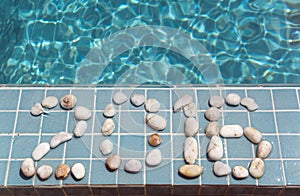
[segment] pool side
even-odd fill
[[[21,194],[29,194],[42,195],[50,192],[56,195],[88,194],[123,195],[156,195],[160,193],[164,195],[183,195],[192,194],[211,195],[256,194],[283,195],[300,194],[300,87],[268,87],[250,86],[224,87],[190,86],[148,87],[144,86],[134,87],[127,86],[105,87],[25,87],[12,87],[0,87],[0,195]],[[265,162],[266,168],[264,176],[259,179],[255,179],[250,176],[242,180],[236,180],[232,176],[218,177],[213,174],[212,170],[213,162],[207,160],[206,149],[209,140],[205,135],[204,129],[209,122],[204,117],[204,113],[208,107],[208,100],[211,95],[220,95],[224,97],[230,93],[236,93],[243,97],[253,97],[259,106],[258,110],[254,112],[248,112],[243,106],[231,107],[226,105],[221,108],[221,117],[219,121],[220,125],[238,124],[243,127],[252,126],[263,132],[263,139],[270,141],[273,145],[273,150]],[[59,105],[50,110],[48,114],[35,117],[30,114],[30,109],[35,103],[39,103],[47,96],[55,96],[59,99],[70,92],[78,98],[77,106],[84,106],[92,110],[92,117],[88,121],[88,128],[86,134],[80,138],[74,138],[52,150],[41,160],[35,163],[37,167],[47,163],[55,169],[61,163],[66,163],[72,166],[75,162],[80,162],[85,166],[86,174],[82,180],[76,181],[71,175],[65,180],[56,180],[54,175],[44,182],[35,176],[29,179],[22,177],[20,170],[20,166],[24,158],[30,157],[34,148],[41,142],[49,142],[54,135],[61,131],[72,132],[76,122],[73,110],[63,110]],[[147,142],[148,137],[156,132],[144,124],[146,113],[143,106],[135,107],[128,101],[120,106],[116,106],[117,113],[113,119],[116,126],[115,132],[109,137],[102,136],[101,127],[105,119],[103,112],[106,105],[111,102],[112,95],[120,90],[130,97],[132,93],[139,93],[145,95],[146,99],[154,98],[160,101],[161,107],[158,113],[168,120],[166,130],[159,132],[164,142],[157,148],[161,150],[163,159],[160,165],[156,167],[148,167],[144,161],[146,153],[153,149]],[[172,108],[176,100],[184,94],[190,94],[197,105],[200,131],[195,137],[199,144],[199,156],[196,163],[204,168],[204,172],[199,178],[191,179],[185,179],[178,174],[178,167],[184,164],[183,154],[184,134],[184,122],[185,118],[182,112],[173,113]],[[250,143],[244,135],[238,139],[231,139],[222,138],[224,149],[223,162],[229,164],[232,168],[236,165],[241,165],[247,168],[255,155],[257,145]],[[108,171],[105,166],[106,157],[99,150],[99,144],[106,138],[110,139],[114,145],[113,153],[120,155],[122,160],[121,168],[114,172]],[[143,170],[136,174],[131,174],[124,171],[124,163],[133,158],[139,160],[143,163]]]

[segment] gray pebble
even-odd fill
[[[99,148],[101,152],[103,155],[107,155],[111,153],[113,149],[113,144],[110,140],[106,139],[104,140],[103,140],[100,144]]]
[[[42,106],[49,109],[53,108],[58,105],[58,99],[54,96],[50,96],[46,97],[44,100],[43,98],[42,105]]]
[[[85,133],[88,127],[88,125],[86,121],[82,120],[81,120],[77,122],[73,131],[74,136],[77,137],[82,137]]]
[[[116,110],[113,104],[107,104],[109,105],[105,105],[107,106],[105,107],[103,115],[106,117],[110,118],[115,116],[116,112]]]
[[[74,111],[74,115],[77,120],[88,120],[91,116],[92,115],[90,110],[86,107],[82,106],[77,106]]]
[[[72,139],[72,134],[65,132],[60,132],[58,133],[52,138],[50,142],[50,146],[51,148],[55,148],[56,147],[62,143]]]
[[[221,108],[223,106],[225,101],[224,100],[224,99],[219,96],[213,95],[215,96],[211,96],[209,100],[209,105],[212,107]]]
[[[130,99],[132,104],[137,107],[138,107],[144,104],[145,100],[145,96],[141,94],[134,94],[130,97],[132,98]]]
[[[261,142],[263,136],[262,136],[261,132],[256,129],[252,127],[245,127],[244,130],[244,134],[252,143],[257,144],[260,142]]]
[[[187,165],[183,165],[179,167],[178,171],[183,177],[188,178],[195,178],[199,176],[203,173],[204,169],[204,168],[198,165],[193,165],[185,164]]]
[[[179,112],[180,111],[186,106],[191,103],[192,103],[193,99],[190,95],[184,95],[180,97],[179,98],[175,103],[173,107],[173,111],[175,112]]]
[[[210,122],[207,126],[205,130],[206,136],[211,137],[215,135],[219,135],[220,130],[220,126],[218,122],[216,121],[212,122]]]
[[[32,107],[30,113],[34,116],[38,116],[43,113],[44,113],[44,109],[40,103],[37,103],[33,106]]]
[[[231,93],[227,95],[225,100],[228,105],[232,106],[236,106],[240,104],[241,98],[238,94],[234,93]]]
[[[113,102],[118,105],[120,105],[126,102],[127,100],[127,96],[122,92],[120,91],[116,93],[113,95]]]
[[[220,112],[218,108],[214,107],[210,107],[210,108],[206,110],[205,115],[206,118],[210,121],[217,121],[220,117]]]
[[[27,158],[22,162],[21,166],[21,170],[24,175],[25,176],[29,178],[33,176],[35,174],[36,170],[34,164],[34,162],[32,158]]]
[[[156,99],[150,98],[152,99],[148,99],[145,103],[145,109],[147,112],[151,112],[155,113],[153,112],[158,112],[160,108],[160,104]]]
[[[114,131],[115,127],[114,121],[111,119],[106,119],[103,124],[102,127],[102,134],[106,136],[110,136]]]
[[[161,151],[158,149],[153,149],[155,150],[151,150],[146,156],[146,164],[149,166],[156,166],[160,164],[162,160],[162,158]]]
[[[118,155],[112,155],[108,157],[106,161],[106,167],[107,165],[108,169],[113,170],[113,171],[118,169],[120,167],[121,163],[121,157]]]
[[[247,97],[245,98],[243,98],[240,103],[242,105],[247,108],[247,110],[251,112],[252,111],[254,111],[258,109],[258,105],[256,103],[254,99]]]
[[[167,125],[167,122],[165,118],[157,114],[148,114],[146,117],[146,121],[147,125],[151,127],[151,128],[155,130],[159,130],[160,131],[165,129]]]
[[[197,119],[192,117],[188,117],[190,118],[186,118],[184,125],[185,136],[186,135],[188,137],[193,136],[197,134],[199,130],[199,123]]]
[[[183,108],[183,112],[186,117],[196,117],[197,115],[197,108],[196,104],[192,102],[192,103],[189,104]]]
[[[42,143],[41,143],[33,150],[32,155],[33,160],[37,161],[41,159],[50,151],[50,147],[49,143],[45,142],[44,142]]]
[[[53,168],[49,165],[44,165],[40,166],[37,170],[37,174],[40,179],[45,180],[47,179],[51,176],[53,172]]]
[[[130,173],[138,173],[142,168],[142,164],[139,160],[133,159],[130,160],[126,163],[124,167],[125,171],[126,171]]]
[[[230,174],[231,172],[231,168],[229,167],[230,166],[220,161],[216,161],[213,166],[213,170],[216,176],[225,176]]]

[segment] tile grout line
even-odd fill
[[[170,148],[171,157],[170,155],[171,161],[171,184],[173,187],[174,183],[174,159],[173,155],[174,157],[173,149],[174,145],[173,140],[173,120],[172,103],[172,92],[173,92],[171,88],[169,91],[169,103],[170,117],[169,121],[170,125],[170,133],[171,149]],[[173,189],[172,190],[173,192]]]
[[[285,170],[283,160],[281,145],[280,138],[278,133],[279,133],[277,121],[276,114],[275,104],[274,100],[273,93],[272,89],[270,89],[271,98],[273,111],[274,120],[275,124],[275,128],[277,137],[278,146],[280,158],[282,168],[282,172],[284,181],[284,185],[285,187],[287,183],[286,180]]]
[[[118,127],[118,146],[117,153],[121,158],[122,161],[122,157],[120,155],[120,144],[121,136],[120,138],[121,127],[120,129],[121,123],[121,108],[122,104],[118,105],[119,110],[118,113],[118,123],[117,121]],[[118,185],[119,177],[119,169],[117,169],[115,173],[117,174],[115,174],[116,176],[116,185]],[[118,194],[119,196],[119,188],[117,188]],[[121,91],[121,89],[118,90]]]
[[[22,94],[22,89],[19,89],[19,94],[17,107],[14,125],[12,138],[11,139],[10,149],[7,165],[6,173],[5,175],[4,186],[7,187],[8,176],[10,167],[12,153],[13,145],[15,137],[15,133],[17,125],[18,117],[18,112],[20,105]]]
[[[198,154],[199,158],[198,156],[198,163],[199,161],[198,165],[202,167],[203,167],[201,161],[202,161],[201,156],[201,148],[200,133],[200,120],[198,114],[198,110],[197,112],[196,119],[197,119],[199,127],[198,133],[195,135],[197,135],[198,145],[199,149],[197,150],[199,151]],[[197,109],[199,106],[198,102],[197,89],[194,89],[195,101]],[[199,178],[199,185],[202,185],[202,173]],[[198,194],[200,194],[200,190],[197,191],[199,191]],[[183,114],[182,114],[183,116],[185,115]]]
[[[143,180],[144,190],[144,195],[146,195],[146,187],[145,189],[146,183],[146,173],[147,175],[146,168],[147,168],[146,163],[147,147],[147,136],[146,132],[147,134],[146,116],[147,114],[145,108],[144,110],[144,119],[145,123],[144,124],[144,161],[143,163],[144,169],[143,173],[144,172]],[[144,90],[144,94],[145,100],[146,102],[147,94],[147,90]]]

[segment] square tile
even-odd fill
[[[160,132],[166,133],[170,133],[170,122],[171,124],[170,117],[170,112],[160,111],[155,114],[157,114],[165,118],[167,122],[167,125],[165,129]],[[149,133],[153,133],[157,131],[153,129],[147,125],[146,128],[146,132]]]
[[[142,135],[122,135],[120,138],[120,156],[124,158],[143,158],[144,156],[145,137]]]
[[[163,90],[159,90],[155,89],[156,90],[149,89],[151,90],[147,90],[147,95],[146,99],[149,100],[147,99],[153,98],[157,100],[158,102],[159,100],[160,106],[160,110],[169,110],[170,108],[170,90],[168,89]]]
[[[36,136],[15,136],[14,139],[11,158],[26,158],[31,157],[32,152],[38,144],[38,137]]]
[[[284,158],[300,158],[300,150],[299,152],[300,146],[300,135],[288,136],[290,135],[281,135],[280,137],[280,141],[282,152],[283,159]]]
[[[246,137],[242,136],[241,138],[228,138],[226,139],[227,145],[227,149],[228,157],[231,158],[253,158],[254,155],[255,157],[255,154],[252,149],[252,143],[250,143]],[[224,143],[223,141],[223,145],[225,145]]]
[[[300,120],[299,122],[300,116],[300,112],[276,112],[276,116],[278,127],[278,132],[281,133],[300,133],[298,126],[299,128],[300,126]]]
[[[75,138],[73,137],[68,143],[67,141],[66,150],[66,157],[69,158],[88,158],[90,157],[91,143],[91,136],[85,135],[79,138]]]
[[[284,163],[285,172],[286,176],[286,181],[287,185],[295,185],[299,186],[300,184],[300,177],[299,179],[300,173],[300,169],[299,171],[300,165],[300,161],[298,160],[285,160]]]
[[[263,176],[259,179],[258,180],[258,184],[264,186],[273,186],[271,185],[277,186],[284,185],[283,168],[280,160],[270,160],[266,159],[265,161],[264,159],[265,167],[265,171]]]
[[[113,150],[111,154],[118,154],[118,150],[119,146],[118,145],[118,136],[116,135],[112,135],[108,137],[101,135],[94,135],[93,140],[93,157],[96,158],[105,158],[109,156],[110,155],[103,155],[100,151],[99,147],[102,141],[104,141],[106,139],[110,140],[113,144]]]
[[[55,148],[50,150],[43,158],[44,159],[62,159],[64,154],[64,143],[61,144]],[[50,143],[51,139],[55,136],[54,135],[52,136],[46,135],[42,135],[40,139],[40,143],[45,142],[46,142]]]
[[[16,113],[14,112],[0,112],[0,120],[1,118],[0,125],[0,133],[13,133],[14,125],[15,121],[15,117]]]
[[[151,167],[147,166],[146,169],[146,184],[171,184],[171,160],[162,160],[162,161],[159,165],[155,167]]]
[[[95,120],[94,125],[94,133],[99,134],[99,133],[102,134],[102,127],[104,123],[104,122],[107,118],[104,117],[102,112],[96,112]],[[118,133],[119,126],[118,123],[119,118],[118,115],[115,115],[112,119],[114,122],[115,128],[113,133],[111,134],[113,135],[117,135]]]
[[[44,98],[45,92],[44,90],[36,89],[32,88],[34,89],[26,90],[28,89],[24,90],[24,88],[21,93],[22,93],[20,103],[19,109],[22,110],[30,110],[33,105],[37,103],[41,103]]]
[[[117,172],[115,171],[112,172],[107,170],[106,166],[105,165],[105,160],[93,160],[92,162],[92,166],[91,179],[90,183],[91,185],[96,184],[106,185],[107,184],[113,185],[116,184],[116,178]]]
[[[251,122],[251,126],[254,127],[263,133],[276,133],[275,123],[274,119],[274,115],[273,112],[251,112],[250,115]]]
[[[184,125],[186,118],[182,112],[178,112],[176,113],[172,113],[172,133],[183,133],[184,135]]]
[[[299,109],[298,101],[297,98],[296,94],[296,90],[290,89],[283,89],[281,90],[272,90],[273,92],[274,102],[276,111],[277,110],[282,109],[286,110],[291,109]]]
[[[53,112],[48,115],[49,116],[44,117],[42,127],[43,133],[56,133],[67,130],[66,129],[67,117],[68,113],[69,113],[69,119],[74,118],[73,115],[74,114],[73,112]],[[72,129],[68,132],[72,132],[73,131]]]
[[[41,116],[36,117],[32,116],[29,112],[19,112],[18,115],[18,117],[16,129],[16,133],[39,133],[40,130]],[[13,125],[12,123],[11,126]]]
[[[231,173],[230,178],[230,185],[256,185],[256,180],[250,176],[244,179],[235,179]],[[232,169],[233,168],[236,166],[242,166],[247,169],[248,169],[250,162],[251,161],[245,160],[229,160],[228,163]],[[242,194],[240,193],[230,193],[233,194]],[[249,194],[251,193],[247,193],[245,194]],[[226,193],[229,194],[229,192]]]
[[[161,150],[162,158],[172,158],[171,155],[171,136],[169,135],[160,135],[161,139],[162,139],[162,143],[158,146],[157,147],[153,147],[148,144],[148,139],[150,136],[147,137],[147,142],[146,147],[147,145],[146,149],[147,147],[147,153],[152,150],[157,149]]]
[[[7,167],[7,161],[1,160],[0,163],[0,185],[4,185],[6,175]]]
[[[48,88],[46,94],[47,98],[49,96],[55,96],[58,100],[59,104],[58,102],[58,105],[51,109],[50,111],[53,110],[61,110],[62,108],[61,109],[59,102],[60,104],[60,99],[64,96],[70,94],[70,90],[53,89],[49,88],[49,90]]]
[[[66,160],[65,163],[69,165],[69,166],[71,169],[73,165],[77,163],[80,163],[84,165],[85,171],[85,175],[83,179],[79,180],[77,180],[70,172],[70,174],[63,182],[64,185],[70,184],[74,185],[79,184],[87,185],[88,184],[89,172],[90,161],[86,160]]]
[[[57,180],[55,177],[55,172],[57,168],[62,162],[61,160],[43,160],[43,159],[37,162],[37,169],[43,165],[48,165],[52,167],[53,171],[52,175],[46,180],[44,180],[40,179],[37,175],[34,179],[34,182],[36,186],[49,185],[60,185],[60,180]],[[70,177],[71,176],[67,177],[70,178]]]
[[[18,105],[19,96],[20,90],[9,90],[1,89],[0,94],[0,110],[16,110]]]
[[[227,185],[228,181],[228,177],[226,176],[219,177],[214,174],[213,172],[213,168],[214,162],[212,161],[208,161],[207,159],[203,159],[201,162],[201,164],[204,169],[204,171],[202,175],[201,174],[202,180],[202,184],[205,185]],[[224,162],[226,165],[226,162],[225,161],[221,161]]]
[[[136,133],[144,133],[145,119],[145,113],[143,112],[121,112],[120,117],[120,132],[123,133],[129,133],[127,134]]]
[[[183,161],[185,160],[174,160],[173,163],[174,179],[174,184],[177,185],[199,185],[200,181],[200,177],[189,179],[185,178],[178,173],[178,171],[181,166],[187,164]]]
[[[9,157],[10,149],[11,144],[13,140],[12,141],[12,136],[0,136],[0,141],[1,145],[0,152],[0,159],[7,159]]]
[[[144,183],[144,168],[142,168],[142,170],[140,172],[136,173],[133,174],[133,173],[126,172],[124,169],[125,165],[129,160],[128,159],[126,160],[122,160],[122,161],[121,165],[118,171],[118,184],[132,184],[139,185],[139,184],[143,185]],[[144,164],[142,160],[140,160],[142,164],[143,166]]]
[[[72,94],[76,96],[77,100],[76,106],[84,106],[91,110],[93,110],[94,106],[94,104],[95,90],[91,89],[83,88],[85,89],[78,89],[72,90]]]
[[[270,90],[262,89],[253,89],[249,88],[251,89],[247,89],[247,96],[254,99],[258,106],[259,106],[258,110],[272,110],[273,108],[272,103],[272,99],[271,95]]]
[[[23,174],[20,169],[21,163],[22,165],[23,160],[11,160],[9,170],[7,183],[8,187],[10,185],[21,186],[32,185],[33,183],[33,177],[29,178],[29,179],[23,175]]]
[[[224,125],[238,124],[239,125],[242,127],[246,127],[249,126],[248,120],[248,116],[247,112],[228,112],[224,111],[223,116],[224,114]]]

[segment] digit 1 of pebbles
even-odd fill
[[[261,132],[256,129],[252,127],[245,127],[244,130],[244,134],[252,143],[257,144],[260,142],[261,142],[262,138],[262,136]]]
[[[53,172],[53,168],[49,165],[44,165],[40,166],[37,170],[37,173],[38,177],[42,180],[46,180],[51,176]]]
[[[205,115],[206,118],[210,121],[217,121],[220,117],[220,112],[218,108],[214,107],[210,107],[210,108],[206,110]]]
[[[162,159],[161,151],[158,149],[155,149],[151,150],[151,151],[147,153],[146,158],[146,164],[151,167],[153,167],[159,165],[161,163]]]
[[[142,168],[142,164],[139,160],[133,159],[130,160],[126,163],[124,167],[125,171],[126,171],[130,173],[138,173]]]
[[[76,96],[72,95],[73,94],[69,94],[64,96],[60,99],[60,104],[63,109],[65,109],[69,110],[75,107],[76,103],[77,103],[77,99]]]
[[[28,178],[32,177],[36,172],[36,170],[34,164],[34,160],[31,158],[28,158],[24,159],[24,160],[21,165],[21,170],[24,176]]]
[[[132,95],[130,100],[133,105],[137,107],[138,107],[144,104],[145,100],[145,96],[141,94],[134,94]]]
[[[188,95],[184,95],[180,97],[179,97],[177,101],[175,103],[173,107],[173,110],[175,113],[181,111],[183,108],[191,103],[192,103],[193,99],[192,96]]]
[[[76,180],[80,180],[84,178],[85,174],[85,168],[83,164],[81,163],[76,163],[72,166],[71,171],[72,174]]]
[[[147,125],[151,127],[152,129],[160,131],[165,129],[167,125],[167,122],[165,118],[157,114],[151,114],[153,113],[146,115],[146,121]]]
[[[223,156],[223,144],[221,138],[217,136],[213,136],[210,141],[208,145],[207,152],[208,156],[211,160],[216,161],[221,160]]]
[[[198,144],[196,139],[192,137],[187,137],[189,138],[186,138],[184,145],[184,158],[186,162],[186,163],[190,164],[194,164],[198,156]]]
[[[196,104],[192,102],[192,103],[189,104],[183,108],[183,112],[184,114],[187,118],[190,117],[196,117],[197,115],[197,108]]]
[[[220,135],[225,138],[238,138],[242,136],[243,134],[243,128],[239,125],[226,125],[222,127],[220,131]]]
[[[106,139],[104,140],[103,140],[100,144],[99,148],[101,152],[103,155],[107,155],[111,153],[113,149],[113,144],[110,140]]]
[[[219,135],[220,130],[220,126],[218,122],[216,121],[212,122],[208,123],[208,124],[205,130],[206,136],[211,137],[217,135]]]
[[[230,166],[229,166],[226,164],[220,161],[216,161],[213,166],[213,171],[216,176],[225,176],[230,174],[231,173],[231,169]]]
[[[160,103],[155,99],[151,98],[152,99],[149,99],[146,101],[144,107],[145,105],[145,110],[148,112],[154,113],[159,111],[160,107]]]
[[[52,138],[50,142],[50,146],[51,148],[55,148],[62,143],[72,139],[72,134],[65,132],[60,132],[58,133]]]
[[[126,102],[128,98],[127,97],[123,92],[120,91],[116,93],[113,95],[113,101],[116,105],[120,105]]]
[[[120,166],[121,164],[121,160],[120,156],[115,154],[116,155],[113,155],[109,156],[106,160],[106,165],[109,170],[113,171],[117,170]]]
[[[70,167],[66,164],[60,164],[57,168],[55,172],[55,177],[60,180],[63,180],[67,178],[70,172]]]
[[[110,136],[114,131],[115,127],[114,121],[111,119],[106,119],[103,124],[102,129],[102,134],[106,136]]]
[[[81,120],[77,122],[73,131],[74,136],[77,137],[82,137],[85,133],[88,127],[88,125],[86,121],[82,120]]]
[[[104,110],[103,116],[104,114],[104,116],[109,118],[114,117],[114,116],[116,113],[116,112],[115,108],[113,104],[110,104],[106,105],[106,106]]]
[[[45,142],[44,142],[42,143],[41,143],[33,150],[32,155],[33,160],[37,161],[41,159],[50,151],[50,147],[49,143]]]
[[[193,136],[197,134],[199,130],[199,123],[197,119],[193,117],[189,117],[187,118],[186,119],[184,124],[184,128],[185,134],[188,138],[189,137]]]

